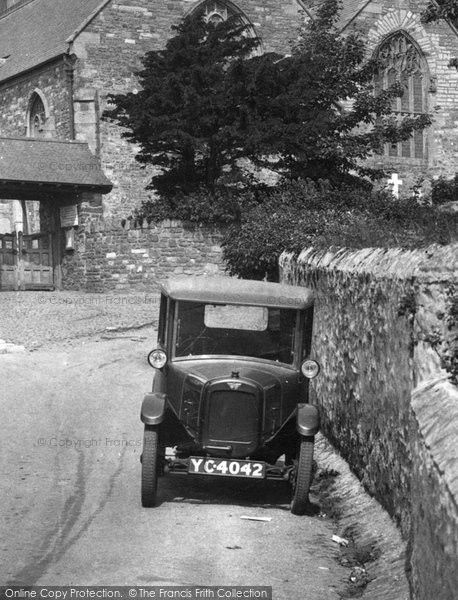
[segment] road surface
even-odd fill
[[[290,491],[287,483],[257,482],[174,475],[159,480],[159,507],[144,510],[140,503],[140,461],[142,430],[139,414],[143,393],[150,390],[152,371],[145,358],[155,338],[151,329],[110,339],[88,339],[36,351],[0,355],[2,443],[0,482],[2,499],[1,516],[0,585],[272,585],[275,600],[335,600],[341,597],[349,571],[336,562],[336,544],[332,542],[334,524],[318,514],[296,517],[289,512]],[[241,516],[269,517],[270,521],[249,521]]]

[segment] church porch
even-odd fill
[[[0,138],[0,204],[3,208],[0,221],[0,290],[40,290],[61,289],[64,285],[63,262],[75,261],[78,250],[75,244],[75,234],[88,216],[82,206],[91,206],[90,212],[101,213],[101,195],[110,192],[113,186],[103,173],[97,160],[85,143],[25,138]]]

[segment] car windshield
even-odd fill
[[[175,357],[183,357],[193,355],[234,355],[261,358],[292,364],[294,358],[293,349],[297,311],[292,309],[284,309],[253,306],[213,305],[201,303],[180,301],[178,305],[178,315],[175,350]]]

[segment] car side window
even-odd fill
[[[290,364],[293,360],[294,344],[293,344],[296,320],[296,311],[280,309],[269,309],[269,330],[272,340],[275,344],[280,361]]]
[[[158,331],[158,335],[157,340],[159,345],[164,346],[166,342],[166,332],[167,314],[167,310],[168,298],[162,293],[160,300],[159,318]]]

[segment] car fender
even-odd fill
[[[319,431],[320,425],[320,417],[317,405],[302,403],[298,404],[297,413],[297,419],[296,428],[299,434],[303,436],[313,436]]]
[[[163,393],[154,392],[146,394],[143,400],[141,410],[141,421],[148,425],[158,425],[164,420],[165,414],[166,395]]]

